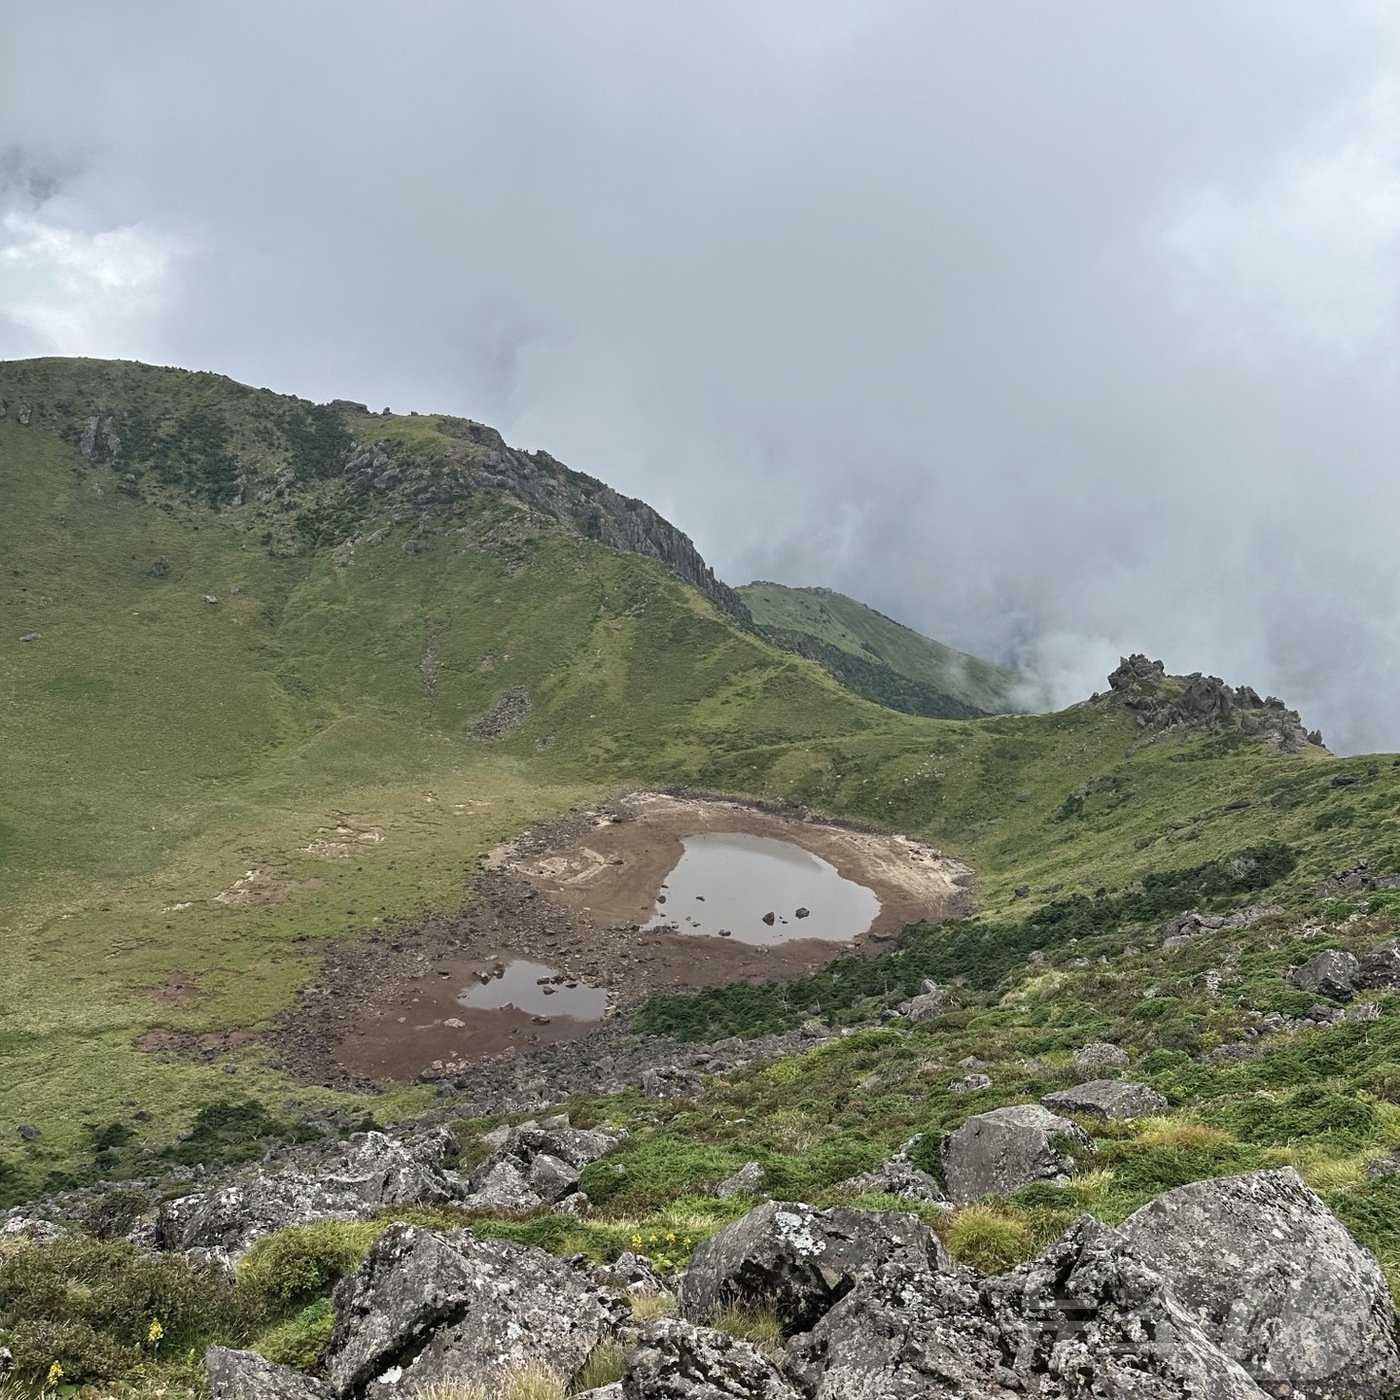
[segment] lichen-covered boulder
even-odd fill
[[[268,1361],[255,1352],[234,1350],[214,1346],[206,1350],[205,1363],[212,1400],[331,1400],[331,1391],[325,1384],[300,1373]]]
[[[359,1269],[340,1282],[334,1293],[335,1326],[326,1353],[327,1376],[337,1393],[373,1400],[394,1395],[410,1396],[437,1383],[467,1377],[488,1388],[512,1371],[539,1364],[565,1375],[573,1374],[599,1342],[613,1334],[628,1310],[626,1302],[595,1279],[543,1251],[504,1240],[478,1240],[467,1230],[442,1232],[395,1224],[380,1237]]]
[[[1319,953],[1291,972],[1290,980],[1296,987],[1312,995],[1319,995],[1342,1001],[1349,1000],[1357,990],[1360,964],[1355,955],[1342,950],[1330,949]]]
[[[1075,1052],[1073,1059],[1076,1069],[1082,1072],[1091,1072],[1110,1067],[1128,1065],[1129,1055],[1119,1047],[1107,1042],[1097,1041],[1087,1043]]]
[[[1042,1383],[1036,1393],[1130,1400],[1177,1400],[1181,1397],[1207,1397],[1211,1400],[1266,1400],[1265,1393],[1236,1361],[1222,1352],[1173,1296],[1159,1275],[1127,1253],[1119,1233],[1084,1215],[1036,1258],[1001,1276],[985,1280],[980,1288],[983,1309],[994,1321],[1006,1365],[1020,1379],[1035,1377]]]
[[[1377,1260],[1354,1241],[1339,1220],[1290,1167],[1198,1182],[1169,1191],[1131,1216],[1121,1227],[1127,1251],[1163,1277],[1179,1302],[1221,1350],[1241,1364],[1268,1393],[1308,1400],[1381,1400],[1400,1384],[1400,1361],[1394,1308]]]
[[[918,1272],[957,1271],[935,1235],[913,1215],[835,1207],[819,1210],[804,1204],[769,1201],[704,1241],[695,1251],[677,1289],[681,1312],[693,1321],[706,1322],[731,1305],[775,1310],[786,1334],[810,1328],[828,1308],[882,1265],[895,1260]]]
[[[1067,1179],[1075,1164],[1068,1148],[1071,1144],[1092,1151],[1092,1141],[1079,1127],[1038,1104],[1007,1106],[970,1117],[958,1129],[945,1135],[940,1149],[949,1199],[966,1204],[987,1195],[1008,1195],[1037,1181]]]
[[[1045,1095],[1041,1100],[1042,1106],[1056,1113],[1079,1113],[1107,1120],[1127,1120],[1147,1114],[1162,1112],[1169,1107],[1167,1099],[1147,1085],[1129,1080],[1096,1079]]]
[[[630,1357],[620,1388],[623,1400],[798,1400],[798,1392],[784,1379],[777,1367],[752,1345],[723,1332],[696,1326],[679,1319],[661,1319],[648,1326]]]
[[[1363,954],[1358,961],[1356,984],[1358,988],[1377,989],[1400,989],[1400,941],[1392,941]]]

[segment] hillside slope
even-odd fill
[[[824,588],[795,588],[768,582],[754,582],[738,589],[759,630],[778,645],[821,662],[861,695],[907,713],[940,718],[970,718],[1025,709],[1025,696],[1034,693],[1034,686],[1024,677],[926,637],[850,597]]]
[[[489,432],[454,419],[384,418],[355,406],[319,407],[210,376],[132,365],[49,361],[0,366],[0,550],[6,563],[0,595],[0,861],[5,959],[0,1015],[11,1115],[42,1133],[0,1155],[14,1197],[58,1173],[103,1171],[92,1144],[113,1120],[132,1138],[128,1152],[161,1150],[208,1105],[254,1096],[290,1121],[354,1099],[288,1079],[260,1036],[316,976],[328,939],[371,939],[411,915],[460,907],[478,854],[529,824],[624,787],[695,785],[859,818],[936,843],[973,864],[989,913],[1130,887],[1162,870],[1203,865],[1273,841],[1295,848],[1298,889],[1363,855],[1384,866],[1400,859],[1396,770],[1388,760],[1335,759],[1313,744],[1293,754],[1241,733],[1238,716],[1209,713],[1157,730],[1111,695],[1057,714],[946,722],[898,714],[854,696],[815,663],[776,649],[739,621],[674,538],[663,554],[611,547],[613,499],[547,463],[538,482]],[[427,1090],[397,1087],[373,1101],[384,1118],[422,1103]],[[591,489],[602,516],[595,531],[577,504]]]

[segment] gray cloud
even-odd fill
[[[1400,452],[1400,27],[1392,0],[1252,0],[1132,7],[1110,0],[659,5],[653,1],[369,4],[111,5],[8,0],[0,60],[0,217],[0,354],[96,353],[207,367],[288,391],[472,414],[650,501],[687,529],[725,577],[829,583],[968,650],[1037,667],[1063,702],[1094,690],[1122,650],[1143,649],[1285,695],[1340,748],[1400,747],[1400,563]]]

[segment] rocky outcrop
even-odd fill
[[[436,424],[451,442],[445,457],[419,458],[389,438],[358,450],[345,467],[345,480],[355,492],[378,494],[391,514],[420,518],[424,513],[451,516],[453,509],[480,495],[491,495],[524,509],[530,517],[615,549],[658,559],[676,576],[700,590],[727,614],[744,623],[750,622],[749,610],[737,593],[717,579],[688,537],[641,500],[622,496],[598,480],[567,468],[545,452],[529,453],[510,448],[495,430],[470,420],[442,418]]]
[[[1289,975],[1294,986],[1313,995],[1319,995],[1342,1001],[1348,1000],[1355,994],[1360,961],[1352,953],[1341,950],[1331,949],[1319,953]]]
[[[1324,897],[1353,893],[1368,893],[1386,889],[1400,887],[1400,874],[1383,874],[1375,869],[1369,860],[1361,859],[1351,865],[1334,871],[1320,884],[1318,893]]]
[[[337,1395],[375,1399],[394,1395],[411,1396],[433,1385],[466,1377],[489,1390],[512,1372],[536,1364],[566,1376],[574,1374],[597,1344],[614,1333],[627,1305],[591,1278],[541,1250],[502,1240],[478,1240],[467,1230],[440,1232],[395,1224],[378,1239],[362,1266],[338,1285],[333,1296],[336,1323],[326,1353],[326,1374]]]
[[[1109,1067],[1124,1066],[1129,1063],[1129,1055],[1119,1047],[1106,1042],[1089,1042],[1076,1051],[1073,1057],[1073,1064],[1078,1071],[1091,1073]]]
[[[778,1368],[752,1345],[723,1332],[696,1326],[679,1319],[660,1319],[643,1331],[638,1347],[629,1360],[621,1391],[624,1400],[727,1400],[802,1400],[797,1391],[785,1380]]]
[[[918,994],[898,1006],[896,1014],[907,1019],[912,1024],[920,1024],[936,1020],[941,1014],[947,1002],[948,992],[927,978],[920,986]]]
[[[1130,1217],[1121,1227],[1128,1253],[1161,1274],[1179,1302],[1219,1348],[1246,1368],[1269,1394],[1313,1400],[1381,1400],[1400,1384],[1400,1352],[1397,1348],[1394,1309],[1377,1260],[1357,1244],[1323,1202],[1290,1168],[1198,1182],[1170,1191]]]
[[[322,1383],[291,1369],[269,1362],[255,1352],[232,1350],[215,1346],[206,1350],[205,1361],[211,1400],[331,1400],[332,1391]]]
[[[1134,713],[1140,727],[1158,731],[1182,729],[1216,732],[1229,728],[1258,739],[1283,752],[1300,752],[1310,744],[1322,745],[1320,732],[1308,732],[1297,714],[1276,697],[1261,698],[1251,686],[1232,687],[1218,678],[1196,673],[1182,677],[1168,676],[1162,662],[1136,654],[1120,660],[1120,665],[1108,677],[1111,699]]]
[[[578,1193],[581,1169],[617,1146],[622,1137],[604,1132],[573,1128],[564,1116],[538,1124],[533,1122],[498,1131],[489,1139],[493,1151],[472,1170],[468,1182],[470,1193],[465,1202],[468,1207],[526,1211],[561,1202]]]
[[[1250,906],[1225,915],[1209,915],[1193,909],[1182,912],[1165,921],[1157,930],[1158,946],[1169,949],[1182,946],[1202,932],[1227,931],[1250,927],[1265,918],[1281,915],[1284,911],[1279,906]]]
[[[861,1280],[872,1276],[885,1264],[902,1261],[919,1272],[956,1270],[937,1238],[915,1216],[896,1212],[875,1212],[836,1207],[820,1210],[799,1203],[771,1202],[756,1208],[700,1245],[680,1283],[678,1298],[684,1316],[706,1323],[727,1307],[773,1309],[787,1334],[808,1329]]]
[[[1168,1108],[1167,1099],[1147,1085],[1127,1080],[1097,1079],[1042,1096],[1041,1105],[1055,1113],[1079,1113],[1107,1120],[1127,1120],[1147,1114],[1162,1112]]]
[[[1000,1108],[968,1118],[958,1129],[945,1135],[940,1149],[947,1193],[954,1202],[972,1202],[986,1195],[1008,1195],[1037,1181],[1065,1181],[1074,1169],[1074,1160],[1067,1147],[1072,1144],[1092,1151],[1092,1142],[1081,1128],[1036,1103]]]
[[[839,1183],[837,1189],[852,1193],[879,1193],[932,1203],[946,1203],[946,1196],[933,1176],[915,1164],[912,1154],[923,1138],[921,1134],[910,1139],[875,1168]]]

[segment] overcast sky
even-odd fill
[[[208,0],[0,0],[0,358],[53,353],[126,357],[215,370],[290,393],[470,415],[651,502],[691,534],[723,578],[827,585],[852,593],[940,639],[1047,674],[1061,703],[1087,695],[1128,649],[1281,694],[1339,750],[1400,748],[1400,0],[799,0],[496,0]]]

